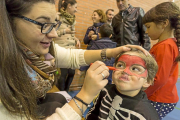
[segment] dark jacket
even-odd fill
[[[105,23],[94,23],[93,26],[88,27],[88,28],[85,35],[84,40],[84,44],[88,44],[87,49],[89,49],[91,47],[93,39],[92,41],[92,39],[88,37],[88,35],[91,30],[95,32],[94,33],[97,35],[97,39],[95,40],[99,40],[99,35],[98,35],[100,27],[101,26]]]
[[[121,11],[117,14],[115,16],[112,21],[113,33],[114,31],[113,40],[115,42],[117,42],[117,46],[120,46],[129,44],[136,45],[140,45],[144,48],[149,51],[151,46],[150,42],[150,38],[148,36],[145,32],[146,31],[146,27],[144,26],[142,22],[142,18],[144,15],[144,11],[142,8],[138,7],[133,7],[130,5],[128,6],[130,7],[123,11]]]

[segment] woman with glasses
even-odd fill
[[[146,52],[142,47],[136,46],[127,46],[119,47],[114,49],[98,50],[65,49],[56,44],[53,44],[52,40],[58,36],[56,31],[59,27],[61,23],[56,18],[56,12],[54,2],[54,0],[1,0],[0,3],[0,43],[0,98],[0,120],[17,120],[32,119],[34,120],[47,117],[47,115],[51,115],[51,112],[55,112],[55,108],[57,108],[55,113],[47,119],[55,120],[55,118],[65,120],[69,119],[80,120],[83,112],[84,112],[88,105],[98,93],[107,83],[107,79],[105,79],[109,74],[109,69],[100,61],[94,62],[97,60],[103,60],[112,57],[116,57],[120,52],[130,50],[130,47],[134,47]],[[74,99],[67,103],[61,108],[62,105],[56,106],[55,105],[63,103],[65,98],[55,93],[51,93],[50,97],[46,92],[51,88],[54,81],[54,72],[56,71],[55,67],[68,68],[75,68],[92,63],[95,62],[88,70],[85,78],[84,84],[81,90]],[[56,66],[53,65],[52,59],[54,59],[52,55],[48,54],[49,50],[51,54],[55,55],[55,62]],[[50,44],[54,45],[54,49],[50,48]],[[46,103],[44,107],[42,106],[44,101]],[[50,114],[45,114],[49,110]]]
[[[58,21],[59,19],[62,23],[60,27],[57,32],[59,37],[55,38],[55,44],[56,42],[59,46],[67,48],[71,48],[75,49],[76,47],[80,48],[80,41],[75,36],[75,14],[77,11],[77,4],[76,0],[63,0],[65,1],[60,0],[58,6]],[[57,87],[62,91],[67,91],[67,93],[72,82],[75,72],[75,70],[74,69],[66,68],[61,68],[61,75],[57,82]]]

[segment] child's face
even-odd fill
[[[153,22],[149,22],[145,24],[146,28],[147,28],[146,31],[146,32],[151,39],[151,40],[155,40],[159,39],[163,32],[164,31],[163,24],[159,23],[161,24],[156,24]]]
[[[127,55],[127,53],[120,56],[117,63],[116,63],[115,67],[120,70],[113,71],[113,75],[112,77],[114,82],[116,86],[118,91],[123,94],[124,93],[131,96],[135,95],[140,91],[142,87],[146,87],[148,86],[143,86],[147,84],[147,80],[148,72],[146,68],[145,61],[136,54],[138,53],[129,52]]]

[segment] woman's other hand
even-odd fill
[[[109,58],[113,57],[116,58],[118,54],[119,55],[121,52],[125,51],[129,51],[132,49],[130,48],[135,48],[140,50],[146,55],[150,55],[150,53],[142,47],[138,45],[124,45],[124,46],[113,48],[115,49],[107,49],[106,57],[107,56]]]

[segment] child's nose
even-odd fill
[[[123,71],[125,73],[129,75],[131,74],[130,70],[127,66]]]

